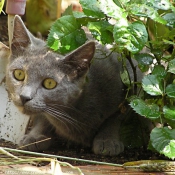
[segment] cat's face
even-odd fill
[[[82,88],[85,82],[85,77],[87,73],[89,66],[95,50],[94,42],[90,42],[84,45],[68,55],[63,56],[51,51],[46,47],[44,42],[33,37],[31,33],[28,32],[20,18],[16,15],[14,23],[14,34],[11,47],[11,55],[9,59],[9,63],[7,69],[6,78],[6,82],[8,90],[15,104],[22,107],[26,113],[31,113],[44,111],[47,106],[52,105],[57,105],[70,106],[74,104],[82,92]]]

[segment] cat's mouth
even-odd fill
[[[34,104],[29,101],[30,102],[25,103],[23,107],[25,113],[30,113],[28,114],[35,113],[39,113],[44,111],[46,107],[46,105],[44,104],[37,104],[39,103]]]
[[[23,108],[23,113],[28,114],[35,113],[39,113],[43,111],[43,108],[35,106],[36,107],[32,107],[28,105],[24,105]]]
[[[24,103],[26,104],[19,103],[15,103],[15,105],[19,108],[22,113],[29,115],[36,113],[39,113],[44,111],[45,107],[45,106],[43,103],[42,105],[40,104],[41,105],[33,104],[29,101],[29,102]]]

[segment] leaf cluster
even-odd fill
[[[126,69],[121,75],[123,82],[127,85],[129,90],[133,86],[140,85],[144,93],[136,93],[130,100],[130,105],[136,113],[149,119],[155,123],[160,123],[160,127],[155,126],[151,133],[149,147],[159,152],[172,159],[175,158],[175,105],[175,51],[174,47],[175,25],[175,12],[174,1],[166,0],[151,0],[147,1],[141,0],[102,0],[79,0],[84,12],[78,12],[72,11],[71,7],[68,7],[61,18],[56,21],[51,28],[47,41],[48,46],[55,51],[65,54],[73,50],[86,42],[87,36],[82,28],[85,27],[89,30],[95,39],[102,44],[112,44],[112,50],[121,53],[123,62],[128,59],[131,64],[134,72],[135,71],[135,67],[132,62],[132,57],[136,60],[140,69],[145,75],[142,80],[142,82],[137,82],[137,77],[134,78],[134,82],[128,81],[129,77],[128,73]]]

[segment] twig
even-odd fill
[[[55,158],[69,160],[77,161],[81,162],[85,162],[95,164],[107,165],[112,166],[122,167],[122,165],[120,164],[116,164],[112,163],[102,162],[90,160],[75,158],[62,156],[47,154],[34,152],[21,150],[14,149],[3,147],[2,147],[4,150],[12,152],[16,152],[26,154],[41,156],[46,157]]]

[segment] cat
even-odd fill
[[[51,51],[43,40],[35,38],[28,30],[19,16],[15,16],[14,21],[14,29],[12,42],[10,48],[10,52],[6,74],[6,85],[14,104],[20,108],[22,112],[31,116],[33,121],[33,126],[29,133],[24,136],[19,144],[21,147],[26,145],[25,149],[32,151],[42,151],[47,150],[51,146],[52,140],[37,142],[52,137],[52,133],[88,147],[92,147],[93,152],[97,154],[114,156],[124,151],[124,145],[120,137],[119,130],[122,118],[118,111],[119,105],[125,100],[125,87],[120,78],[120,73],[122,70],[122,64],[118,60],[119,54],[114,52],[112,55],[110,50],[96,42],[91,40],[70,53],[66,55],[61,55],[56,52]],[[128,69],[131,75],[133,70],[128,65]]]

